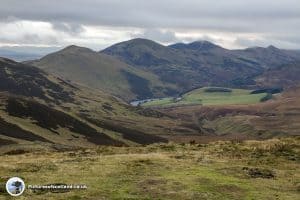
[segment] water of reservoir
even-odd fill
[[[129,103],[133,106],[137,106],[144,103],[156,100],[161,100],[166,98],[150,98],[150,99],[136,100]]]

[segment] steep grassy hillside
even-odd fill
[[[164,84],[159,80],[157,76],[152,73],[134,68],[108,55],[98,53],[86,48],[75,46],[70,46],[60,51],[50,54],[38,60],[29,63],[57,76],[97,89],[102,90],[128,101],[135,99],[149,98],[155,96],[162,96],[166,94],[172,93],[172,85],[168,84]]]
[[[267,93],[251,94],[251,90],[239,89],[219,88],[207,87],[197,89],[187,93],[178,98],[165,98],[161,100],[155,100],[147,102],[140,105],[145,106],[170,106],[191,105],[219,105],[242,104],[251,104],[260,102],[265,96],[266,98]]]
[[[91,149],[83,149],[78,151],[58,152],[47,152],[43,151],[21,154],[17,152],[13,155],[0,155],[0,199],[10,199],[5,190],[5,183],[8,178],[17,174],[22,177],[27,185],[70,184],[85,184],[88,189],[70,190],[36,190],[26,189],[21,198],[26,199],[65,199],[69,200],[80,199],[167,199],[180,200],[184,199],[227,200],[246,200],[250,199],[261,200],[269,199],[292,200],[298,199],[299,195],[300,168],[299,163],[300,155],[299,138],[286,138],[269,140],[261,142],[256,141],[234,142],[218,142],[207,144],[158,144],[141,147],[102,147]]]
[[[103,133],[69,113],[62,110],[63,104],[68,103],[73,103],[77,102],[75,92],[80,91],[76,87],[67,83],[60,79],[50,76],[44,72],[37,68],[25,65],[6,59],[1,58],[0,63],[0,77],[1,81],[0,106],[0,111],[1,131],[0,138],[9,144],[11,143],[15,144],[28,145],[32,144],[49,145],[84,146],[91,144],[122,145],[123,143],[113,139],[107,135]]]
[[[4,58],[0,58],[0,80],[1,82],[0,87],[0,91],[4,91],[16,95],[29,96],[34,98],[38,98],[48,102],[54,102],[58,103],[62,101],[73,101],[70,91],[73,89],[71,85],[60,79],[55,79],[55,81],[50,80],[47,74],[41,70],[37,68],[30,66],[26,66],[8,59]]]
[[[157,111],[153,111],[148,109],[134,108],[130,106],[118,99],[100,91],[72,84],[56,77],[48,74],[37,68],[1,58],[0,63],[0,86],[1,90],[0,95],[0,123],[1,127],[0,138],[0,147],[3,152],[14,150],[19,148],[23,149],[40,148],[59,149],[85,147],[91,147],[97,145],[130,145],[147,144],[157,142],[166,142],[167,140],[157,135],[164,133],[196,132],[197,130],[188,127],[184,127],[181,122],[171,118]]]

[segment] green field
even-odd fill
[[[176,100],[175,98],[164,98],[160,100],[155,100],[144,103],[142,106],[166,106],[187,105],[219,105],[242,104],[251,104],[260,102],[262,98],[264,98],[268,93],[251,94],[252,90],[240,89],[232,89],[204,87],[204,88],[197,89],[187,93],[182,96],[181,99]],[[212,89],[216,89],[216,91],[208,91]],[[226,90],[228,91],[221,91]],[[217,90],[220,89],[220,91]]]

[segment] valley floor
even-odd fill
[[[275,199],[290,200],[299,199],[300,184],[300,137],[276,139],[262,141],[245,141],[241,142],[235,141],[223,141],[206,144],[156,144],[140,147],[100,147],[92,149],[87,149],[62,152],[52,152],[46,151],[21,153],[14,151],[0,156],[0,199],[11,199],[6,193],[4,186],[7,179],[12,176],[20,176],[26,184],[37,185],[42,185],[59,183],[72,184],[86,184],[88,189],[67,191],[63,193],[54,193],[47,191],[35,191],[27,189],[20,199],[147,199],[256,199]]]

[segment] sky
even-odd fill
[[[23,49],[27,47],[32,49],[47,48],[59,48],[73,44],[99,50],[118,42],[139,37],[153,40],[166,45],[173,43],[182,42],[186,43],[199,40],[205,40],[213,42],[226,48],[231,49],[273,45],[279,48],[292,49],[300,49],[300,0],[186,0],[182,1],[176,0],[77,0],[0,0],[0,47],[8,46]]]

